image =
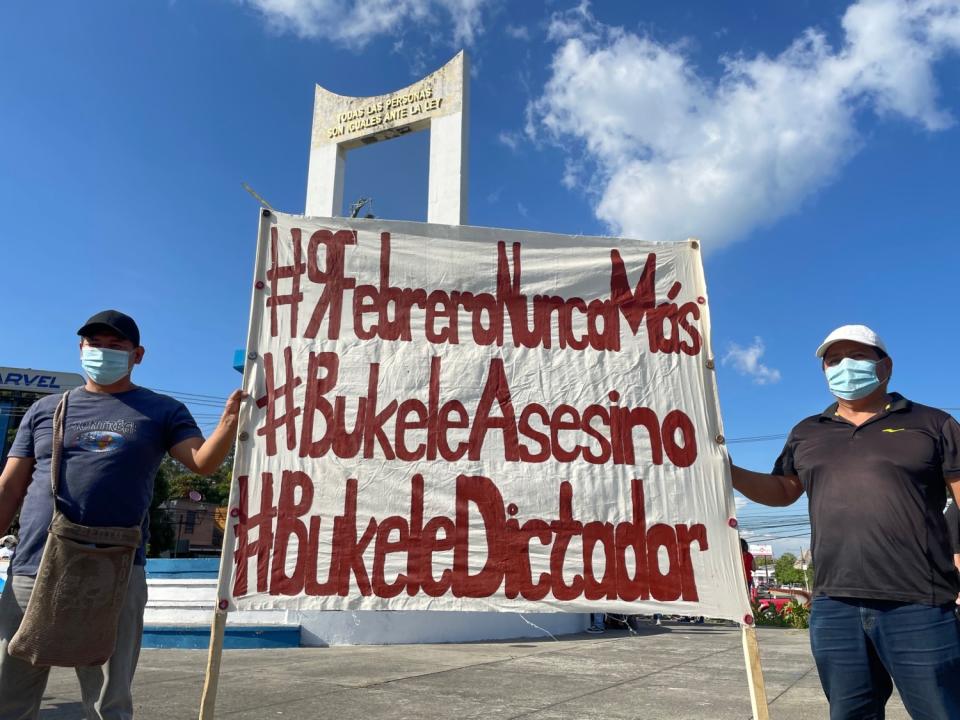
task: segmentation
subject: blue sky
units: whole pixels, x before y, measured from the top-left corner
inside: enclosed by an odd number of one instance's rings
[[[223,397],[240,381],[230,362],[246,333],[257,205],[240,187],[246,181],[280,210],[303,211],[314,83],[345,95],[373,95],[403,87],[467,47],[472,63],[470,222],[475,225],[668,239],[697,235],[704,241],[722,403],[728,438],[778,435],[831,402],[812,351],[830,328],[849,322],[867,322],[885,337],[895,362],[894,388],[917,401],[958,410],[956,288],[960,216],[955,169],[960,158],[960,4],[955,0],[768,3],[759,1],[658,3],[473,0],[210,0],[117,2],[5,3],[0,10],[0,203],[6,296],[3,366],[77,370],[76,329],[88,315],[107,306],[121,308],[139,319],[148,355],[135,380],[154,388]],[[350,153],[346,200],[372,195],[378,217],[425,220],[428,136],[423,133]],[[770,467],[781,440],[731,443],[734,460],[756,470]],[[750,504],[741,511],[746,527],[770,515]],[[777,548],[796,552],[807,539],[782,539]],[[193,405],[202,422],[212,422],[214,408]]]

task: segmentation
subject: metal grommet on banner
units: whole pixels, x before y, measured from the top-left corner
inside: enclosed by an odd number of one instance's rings
[[[262,212],[262,216],[266,218],[271,216],[271,212],[267,209],[263,209]]]
[[[257,357],[257,352],[253,351],[247,354],[247,356],[249,360],[255,360]]]
[[[245,441],[249,439],[249,435],[246,431],[242,431],[244,432],[239,433],[238,438],[241,441]]]
[[[749,615],[745,615],[743,620],[744,624],[748,626],[752,626],[754,624],[754,620],[753,616],[748,614]]]
[[[731,528],[735,528],[738,527],[738,522],[736,518],[729,518],[728,523],[728,524]]]
[[[229,606],[229,601],[225,599],[221,599],[218,604],[219,609],[222,610],[226,610]]]
[[[704,296],[698,296],[697,299],[697,303],[702,305],[706,303],[706,300]]]
[[[235,507],[230,510],[230,516],[235,518],[240,516],[240,509]]]
[[[725,443],[725,439],[723,435],[718,434],[715,438],[715,442],[718,444],[722,445]]]
[[[699,245],[700,245],[698,240],[694,239],[690,241],[691,248],[695,250],[699,249]]]
[[[265,287],[265,283],[261,280],[257,280],[255,284],[255,288],[259,290],[261,290]]]
[[[705,363],[706,368],[711,370],[715,369],[715,364],[713,359],[708,359]]]

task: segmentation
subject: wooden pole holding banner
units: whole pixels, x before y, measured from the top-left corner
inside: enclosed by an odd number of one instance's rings
[[[707,360],[705,366],[710,372],[705,383],[707,410],[713,412],[712,422],[715,443],[721,450],[727,470],[725,478],[730,506],[731,516],[728,522],[731,528],[736,528],[738,524],[733,514],[734,509],[732,479],[729,469],[731,462],[726,447],[719,401],[719,394],[716,377],[714,356],[710,342],[709,313],[705,307],[702,317]],[[755,626],[741,623],[743,649],[751,703],[753,720],[769,720],[769,712]],[[736,544],[737,563],[742,573],[743,583],[740,588],[747,589],[750,580]],[[699,291],[706,297],[706,284],[702,263],[697,263]],[[694,237],[687,240],[695,251],[700,249],[700,241]],[[746,620],[753,622],[749,615]]]
[[[748,681],[750,695],[753,720],[769,720],[769,710],[767,702],[764,680],[760,658],[756,629],[752,626],[742,625],[742,641]]]
[[[214,716],[214,710],[217,692],[227,613],[217,609],[214,614],[214,620],[212,625],[204,685],[202,692],[199,716],[200,720],[212,720]]]
[[[217,592],[210,638],[204,684],[201,697],[199,720],[213,720],[220,670],[229,602],[223,597],[222,590],[229,585],[233,572],[232,560],[233,556],[234,534],[231,519],[234,515],[238,500],[235,496],[236,478],[247,470],[240,467],[235,459],[229,501],[219,568]],[[261,208],[254,271],[254,278],[248,328],[247,355],[243,376],[243,389],[251,387],[251,376],[254,371],[254,361],[257,357],[254,340],[257,336],[254,326],[254,310],[258,297],[263,295],[262,269],[263,248],[267,246],[272,217],[271,209]],[[239,443],[248,439],[249,433],[243,430],[245,409],[241,406],[235,445],[235,458],[240,458]]]

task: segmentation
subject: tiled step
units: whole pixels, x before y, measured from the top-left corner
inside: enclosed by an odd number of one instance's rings
[[[228,623],[224,635],[224,649],[244,649],[291,648],[300,646],[300,625],[232,625]],[[185,624],[181,625],[145,625],[143,636],[142,647],[160,649],[206,649],[209,645],[211,629],[209,625],[199,624]]]

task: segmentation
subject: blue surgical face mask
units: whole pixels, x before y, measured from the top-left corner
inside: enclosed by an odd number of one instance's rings
[[[876,369],[877,361],[848,358],[843,358],[837,365],[825,368],[825,373],[831,393],[837,397],[848,400],[855,400],[865,397],[877,389],[882,384],[877,375]]]
[[[130,352],[89,346],[83,346],[81,356],[81,363],[84,371],[92,381],[100,385],[110,385],[120,380],[130,373]]]

